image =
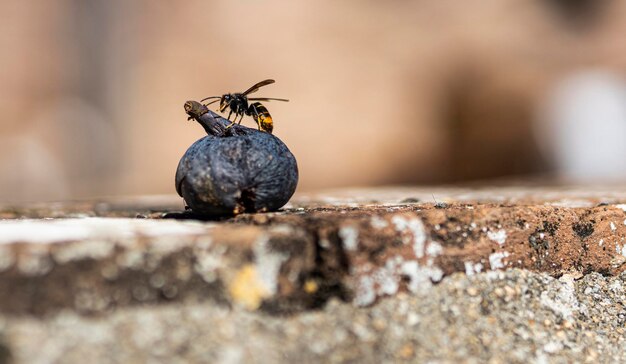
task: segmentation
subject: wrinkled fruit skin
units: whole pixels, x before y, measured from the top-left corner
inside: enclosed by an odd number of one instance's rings
[[[194,213],[212,216],[232,215],[244,212],[273,211],[285,205],[294,193],[298,182],[298,171],[296,159],[283,142],[273,135],[253,129],[237,125],[227,135],[208,135],[197,141],[188,149],[180,161],[176,173],[176,183],[177,191]]]

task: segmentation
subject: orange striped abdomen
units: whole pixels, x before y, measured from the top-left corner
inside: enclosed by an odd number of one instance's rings
[[[273,121],[270,114],[266,108],[259,102],[256,102],[250,105],[251,115],[255,120],[258,126],[259,130],[266,132],[271,134],[273,129]]]

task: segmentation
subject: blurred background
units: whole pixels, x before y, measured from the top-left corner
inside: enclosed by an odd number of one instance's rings
[[[267,104],[275,122],[274,134],[286,142],[298,159],[301,173],[299,191],[346,186],[449,183],[538,176],[552,180],[585,183],[626,181],[626,20],[626,2],[581,0],[389,1],[186,1],[182,2],[132,1],[47,0],[0,1],[0,202],[59,200],[114,195],[174,193],[174,174],[180,156],[204,132],[198,124],[186,121],[183,102],[246,89],[263,78],[277,79],[254,96],[289,98],[291,102]],[[244,125],[255,126],[251,118],[244,118]]]

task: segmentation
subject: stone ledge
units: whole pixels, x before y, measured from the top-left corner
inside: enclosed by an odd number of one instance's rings
[[[198,301],[208,301],[227,306],[233,305],[273,312],[284,312],[319,307],[334,296],[361,306],[373,304],[380,298],[406,292],[418,293],[456,271],[470,275],[491,270],[522,268],[558,276],[567,273],[580,275],[592,272],[615,276],[626,269],[626,232],[625,193],[599,189],[591,190],[531,188],[459,189],[394,189],[345,190],[313,195],[301,195],[282,211],[264,214],[246,214],[216,222],[163,219],[163,212],[182,209],[181,199],[165,197],[62,204],[48,204],[14,208],[0,208],[0,215],[8,220],[0,221],[0,297],[0,313],[43,315],[67,308],[83,313],[106,313],[113,309],[135,304]],[[65,218],[49,220],[36,219],[44,217]]]
[[[625,302],[626,273],[616,277],[606,277],[593,273],[576,280],[570,275],[555,279],[545,274],[513,269],[505,272],[490,272],[473,275],[453,274],[427,290],[410,295],[402,293],[362,309],[332,298],[322,309],[285,316],[269,315],[236,307],[187,302],[174,305],[156,305],[125,307],[102,316],[91,317],[68,311],[41,318],[0,315],[0,362],[30,363],[43,362],[81,363],[86,362],[264,362],[281,363],[470,362],[515,363],[539,362],[562,363],[580,362],[597,363],[626,361],[625,340],[626,307]]]

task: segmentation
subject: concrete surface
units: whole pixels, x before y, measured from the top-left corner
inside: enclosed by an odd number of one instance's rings
[[[77,362],[89,358],[94,362],[199,361],[224,362],[406,361],[471,362],[623,361],[626,312],[626,211],[626,193],[608,189],[522,188],[444,189],[352,189],[298,196],[282,211],[264,214],[246,214],[220,221],[197,221],[180,212],[183,202],[171,196],[0,208],[0,362]]]

